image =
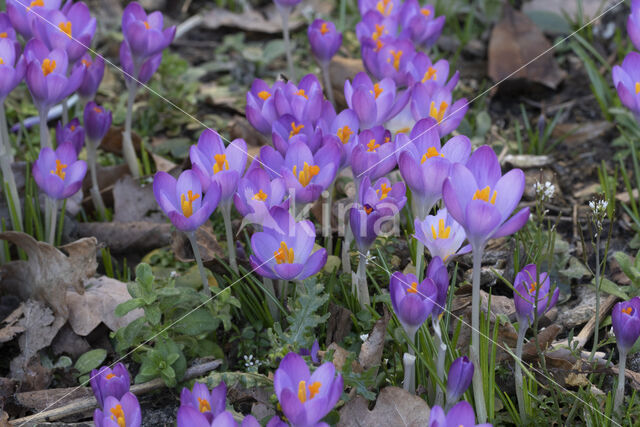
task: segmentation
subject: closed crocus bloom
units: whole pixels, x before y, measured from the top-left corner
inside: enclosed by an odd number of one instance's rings
[[[640,297],[635,297],[625,302],[620,302],[615,305],[612,310],[611,317],[614,334],[615,334],[618,348],[626,355],[640,336]]]
[[[92,143],[98,146],[109,130],[112,122],[112,116],[111,112],[96,104],[95,102],[91,101],[85,106],[84,115],[84,121],[87,139]]]
[[[359,181],[363,179],[364,176],[368,176],[372,181],[385,175],[395,168],[396,164],[396,159],[394,154],[395,144],[389,131],[380,126],[374,128],[362,131],[358,136],[356,146],[352,149],[351,160],[351,166],[355,179]]]
[[[328,64],[332,58],[338,51],[342,43],[342,33],[337,31],[335,25],[331,22],[320,19],[316,19],[308,28],[308,36],[312,52],[318,62],[322,64]]]
[[[181,406],[190,406],[198,410],[198,412],[203,414],[212,420],[224,411],[226,407],[226,384],[222,382],[210,391],[205,384],[196,382],[191,391],[187,388],[183,388],[180,397]]]
[[[307,365],[303,358],[295,353],[289,353],[282,360],[274,375],[274,388],[283,412],[293,427],[305,427],[316,426],[333,408],[337,403],[343,391],[343,379],[340,374],[336,375],[334,366],[330,361],[323,364],[311,374]]]
[[[619,98],[624,106],[630,109],[635,116],[636,120],[640,120],[640,53],[632,51],[628,53],[623,61],[621,66],[614,66],[612,71],[613,83],[617,90]]]
[[[315,126],[316,122],[320,117],[322,112],[324,98],[323,89],[315,74],[306,74],[296,86],[293,82],[288,82],[277,89],[274,93],[275,106],[278,117],[289,114],[301,121],[308,122]]]
[[[284,86],[284,82],[277,80],[271,88],[267,83],[260,79],[255,79],[246,95],[246,104],[245,111],[247,119],[251,124],[255,128],[260,132],[266,135],[270,135],[273,122],[277,120],[279,116],[275,106],[275,99],[274,95],[275,91]]]
[[[407,66],[408,77],[410,86],[416,83],[422,83],[428,85],[433,85],[446,88],[450,93],[455,87],[459,79],[459,71],[455,71],[449,80],[450,65],[448,61],[444,59],[440,59],[433,64],[428,55],[420,51]]]
[[[395,82],[397,86],[407,86],[408,81],[407,66],[413,59],[416,53],[413,43],[409,40],[398,39],[385,41],[381,48],[378,46],[374,47],[362,46],[362,56],[363,62],[368,72],[378,79],[391,78]]]
[[[322,192],[328,188],[334,180],[338,171],[340,159],[340,148],[335,141],[331,140],[324,144],[314,155],[307,145],[301,142],[291,144],[284,159],[284,163],[280,171],[285,183],[286,188],[293,192],[296,203],[311,203],[318,199]]]
[[[62,122],[58,122],[56,129],[56,141],[58,145],[62,145],[64,143],[72,143],[77,155],[81,152],[85,141],[85,130],[80,124],[79,118],[74,118],[65,125],[63,126]]]
[[[167,215],[176,228],[184,232],[194,231],[207,221],[217,206],[220,199],[220,187],[218,183],[212,183],[205,194],[203,194],[200,180],[195,172],[191,170],[183,171],[177,180],[165,172],[157,172],[154,178],[153,187],[156,200],[161,208]]]
[[[412,89],[410,105],[414,119],[419,120],[425,117],[430,117],[436,120],[438,125],[437,127],[439,135],[442,137],[450,133],[458,127],[468,109],[468,104],[467,99],[463,98],[452,103],[452,92],[445,87],[435,86],[427,83],[416,83]]]
[[[272,207],[281,206],[288,210],[289,202],[282,202],[286,195],[285,185],[282,178],[275,178],[271,179],[268,173],[264,169],[257,167],[250,169],[240,181],[239,180],[237,191],[234,195],[234,204],[239,213],[244,217],[243,222],[273,227],[275,225],[268,222],[271,218],[269,211]]]
[[[142,419],[140,405],[135,395],[128,391],[119,399],[109,395],[104,401],[103,410],[96,409],[94,413],[93,420],[96,427],[140,427]]]
[[[83,160],[77,160],[77,154],[71,143],[66,143],[59,146],[55,151],[47,147],[41,149],[40,154],[33,166],[32,171],[33,176],[39,188],[47,194],[50,198],[58,200],[66,199],[76,193],[82,186],[82,182],[86,173],[87,165]]]
[[[467,356],[463,356],[454,360],[450,367],[447,379],[447,401],[449,405],[452,403],[457,401],[466,391],[470,385],[472,380],[474,370],[474,366]]]
[[[431,427],[491,427],[492,425],[488,423],[480,424],[476,424],[475,414],[471,405],[465,401],[461,401],[452,408],[449,411],[446,415],[442,407],[436,405],[431,408],[430,416],[428,425]]]
[[[51,106],[60,102],[77,90],[83,80],[85,71],[81,68],[74,69],[69,77],[67,77],[68,59],[66,52],[59,49],[49,50],[39,39],[33,39],[26,44],[24,54],[28,64],[26,74],[26,82],[33,99],[34,103],[39,110],[46,110]]]
[[[176,27],[172,26],[163,29],[163,14],[157,11],[147,15],[141,5],[136,2],[132,2],[124,9],[122,20],[122,29],[125,40],[130,49],[135,62],[154,56],[163,51],[172,42],[175,35]]]
[[[3,102],[8,95],[24,78],[26,69],[26,62],[23,56],[19,56],[19,51],[16,50],[16,42],[8,38],[0,38],[0,102]]]
[[[409,100],[409,92],[403,92],[396,95],[396,85],[392,79],[388,78],[384,78],[379,82],[374,84],[366,73],[361,72],[354,77],[353,82],[345,81],[344,92],[345,98],[349,108],[355,112],[359,120],[361,129],[368,129],[381,124],[387,121],[393,117],[404,108]]]
[[[429,278],[425,278],[422,282],[418,283],[416,276],[412,274],[405,275],[400,272],[396,272],[391,275],[389,289],[393,309],[403,327],[412,341],[417,331],[432,313],[437,294],[437,288],[433,281]]]
[[[296,119],[295,117],[289,114],[285,114],[272,124],[272,141],[275,148],[284,156],[287,152],[290,146],[296,142],[300,142],[307,146],[314,153],[319,149],[322,144],[322,130],[319,128],[314,129],[310,122]]]
[[[401,37],[406,37],[418,46],[429,48],[436,42],[441,33],[445,23],[445,16],[435,17],[435,8],[431,5],[427,4],[421,7],[417,0],[407,0],[402,6],[399,15],[399,21],[402,28]]]
[[[44,15],[49,10],[59,10],[62,0],[6,0],[7,13],[14,29],[19,33],[27,40],[31,39],[33,35],[32,28],[33,21],[40,15]]]
[[[432,312],[432,316],[437,316],[444,311],[447,301],[447,296],[450,282],[448,272],[446,266],[440,257],[437,256],[432,258],[427,268],[426,277],[430,278],[434,283],[438,291]]]
[[[534,320],[536,309],[537,306],[537,316],[541,316],[553,307],[557,301],[559,296],[559,290],[557,287],[551,295],[550,292],[550,280],[546,272],[541,272],[538,276],[536,264],[529,264],[522,269],[516,276],[514,283],[514,299],[516,311],[519,321],[525,325],[525,327],[530,325]]]
[[[303,280],[317,273],[326,263],[327,253],[324,248],[319,249],[312,253],[314,247],[316,234],[314,224],[309,221],[296,222],[286,209],[275,207],[270,212],[274,228],[264,225],[264,231],[254,233],[251,238],[251,244],[253,253],[250,257],[251,264],[257,273],[264,277],[273,279],[294,280]]]
[[[104,409],[104,404],[107,397],[111,396],[117,399],[123,398],[121,397],[130,390],[130,376],[125,366],[121,363],[118,363],[112,368],[104,366],[97,370],[95,369],[91,371],[90,384],[95,397],[100,407]]]
[[[631,12],[628,18],[627,23],[627,33],[633,44],[636,49],[640,50],[640,0],[631,0]]]
[[[93,99],[104,76],[105,65],[104,60],[101,56],[97,56],[93,59],[89,53],[85,53],[77,63],[73,67],[85,67],[85,74],[82,83],[78,89],[77,92],[80,96],[86,99]]]
[[[43,15],[45,19],[34,19],[33,24],[34,36],[41,40],[50,49],[61,49],[67,52],[69,62],[74,63],[85,53],[95,34],[96,28],[96,19],[91,16],[88,6],[83,2],[69,3],[70,6],[63,11],[55,10],[48,11]]]
[[[443,199],[448,212],[465,230],[469,242],[473,248],[482,248],[488,239],[506,236],[514,233],[524,226],[529,217],[529,208],[524,208],[514,215],[510,216],[522,197],[525,181],[524,173],[519,169],[511,170],[503,176],[501,172],[500,165],[496,155],[492,148],[488,146],[482,146],[473,153],[466,165],[456,163],[452,165],[450,177],[445,180],[443,187]]]
[[[10,20],[8,14],[4,12],[0,12],[0,39],[8,39],[16,42],[16,32],[12,25]]]
[[[146,84],[159,67],[162,61],[162,52],[159,53],[145,60],[136,68],[131,52],[126,42],[122,42],[120,49],[120,62],[122,67],[125,72],[125,79],[129,85],[134,84],[138,86],[142,84]]]
[[[429,215],[423,220],[416,218],[414,222],[415,233],[414,237],[426,247],[432,257],[440,257],[444,262],[448,262],[456,256],[470,252],[471,247],[468,245],[461,249],[462,244],[467,237],[462,226],[453,219],[447,212],[446,208],[442,208],[434,215]]]

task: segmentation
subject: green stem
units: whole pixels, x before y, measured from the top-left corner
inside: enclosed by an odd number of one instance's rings
[[[523,384],[522,367],[521,365],[524,340],[527,328],[525,323],[527,319],[521,319],[519,323],[518,337],[517,337],[515,369],[515,384],[521,424],[525,424],[526,422],[527,416],[525,408],[524,393]]]
[[[88,140],[86,145],[87,149],[87,159],[89,164],[92,186],[90,191],[94,207],[98,213],[100,220],[105,221],[107,220],[106,209],[99,190],[96,167],[97,149],[97,145],[92,141]]]
[[[60,214],[59,219],[57,225],[57,230],[55,240],[56,247],[57,246],[61,245],[62,234],[63,232],[64,224],[66,209],[67,199],[63,199],[62,206],[60,210]]]
[[[277,6],[281,16],[283,29],[283,38],[285,47],[287,63],[288,73],[289,73],[288,78],[291,80],[295,81],[295,77],[292,56],[291,51],[291,47],[289,29],[289,16],[291,11],[291,7],[283,7]]]
[[[437,349],[437,376],[442,383],[445,383],[444,373],[445,369],[446,346],[442,339],[442,334],[439,322],[439,318],[437,319],[432,317],[433,328],[435,333],[435,342]],[[441,406],[444,404],[444,393],[441,387],[436,383],[436,393],[435,404]],[[447,405],[449,405],[450,401],[447,401]]]
[[[238,268],[236,258],[236,249],[233,234],[231,220],[231,201],[220,203],[221,212],[224,220],[225,230],[229,260],[230,266],[235,273],[238,274]]]
[[[266,296],[267,305],[272,316],[273,320],[279,320],[280,316],[280,312],[277,305],[275,301],[276,296],[273,281],[272,279],[263,276],[263,283],[264,289],[269,295]]]
[[[3,179],[7,184],[2,190],[8,189],[5,195],[9,203],[13,229],[19,231],[23,231],[23,219],[21,206],[14,175],[11,166],[12,160],[10,140],[8,134],[4,103],[0,103],[0,170],[2,173]]]
[[[62,124],[63,126],[67,124],[69,121],[69,115],[68,110],[67,99],[63,99],[61,103],[62,107]]]
[[[485,423],[487,419],[486,405],[484,396],[483,371],[483,367],[481,366],[479,357],[480,353],[480,279],[481,265],[484,248],[484,244],[477,248],[473,247],[473,254],[472,291],[472,344],[470,350],[470,355],[475,367],[473,378],[473,384],[475,407],[479,423]]]
[[[132,136],[132,129],[133,107],[138,88],[136,82],[131,81],[128,88],[127,111],[125,121],[125,128],[123,134],[123,155],[129,167],[131,173],[134,178],[139,178],[140,173],[137,156],[133,145]],[[137,68],[133,75],[138,76]]]
[[[349,218],[347,215],[347,221],[345,235],[343,240],[342,251],[342,269],[344,274],[351,274],[352,270],[351,266],[350,251],[350,247],[353,240],[353,234],[351,228],[349,224]]]
[[[39,111],[40,125],[40,132],[41,148],[45,147],[52,148],[52,144],[51,144],[49,131],[47,121],[48,112],[49,108],[45,108]]]
[[[625,377],[624,373],[625,373],[627,351],[619,349],[619,363],[618,367],[619,371],[618,378],[618,383],[615,396],[613,409],[616,410],[622,406],[624,395]]]
[[[192,249],[200,274],[203,288],[203,292],[207,297],[211,297],[211,292],[204,267],[195,235],[195,231],[191,231],[186,233],[192,247]]]
[[[47,243],[54,246],[55,240],[56,225],[57,211],[57,201],[53,199],[48,198],[49,202],[49,212],[50,210],[49,219],[50,221],[48,225]]]
[[[363,308],[370,305],[370,297],[367,284],[366,269],[366,264],[367,262],[366,255],[361,252],[359,254],[359,262],[357,272],[357,296],[358,300]]]
[[[322,72],[325,91],[329,100],[331,104],[335,106],[335,101],[332,88],[330,72],[329,67],[329,63],[321,64],[321,68]]]
[[[411,355],[412,349],[410,345],[410,352],[404,354],[403,358],[404,372],[404,377],[403,386],[406,391],[412,394],[415,394],[415,365],[416,357],[412,353]]]
[[[595,322],[593,344],[589,359],[590,362],[593,361],[594,356],[598,346],[599,332],[600,314],[600,256],[599,252],[600,242],[600,237],[602,230],[598,230],[596,237],[595,257],[596,257],[595,281],[596,293]]]

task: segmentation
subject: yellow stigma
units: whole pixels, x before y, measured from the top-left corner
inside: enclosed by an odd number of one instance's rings
[[[445,221],[444,219],[440,219],[438,225],[438,230],[436,233],[436,229],[432,224],[431,228],[433,239],[435,240],[439,238],[441,239],[445,239],[449,238],[451,228],[450,226],[446,227],[445,226]]]
[[[636,82],[635,85],[635,94],[637,95],[640,91],[640,82]]]
[[[205,399],[199,398],[197,398],[199,403],[199,411],[202,413],[211,411],[211,407],[209,402]]]
[[[225,154],[215,154],[214,156],[215,162],[213,166],[213,170],[214,174],[216,174],[221,171],[224,170],[228,170],[229,168],[229,164]]]
[[[282,240],[280,247],[277,251],[274,251],[274,256],[277,264],[281,264],[285,263],[290,264],[294,262],[294,252],[293,248],[288,248],[287,244]]]
[[[323,22],[321,27],[320,30],[321,34],[324,35],[330,31],[328,27],[326,22]]]
[[[85,59],[81,59],[83,60],[81,61],[85,67],[89,68],[92,64],[92,62]]]
[[[423,155],[421,160],[421,164],[425,162],[428,159],[434,157],[441,156],[439,157],[444,157],[444,155],[440,153],[438,153],[437,149],[434,147],[429,147],[426,153]]]
[[[318,175],[320,171],[320,167],[316,165],[310,165],[305,161],[302,170],[298,174],[297,170],[297,166],[293,166],[293,175],[296,176],[303,187],[306,187],[314,176]]]
[[[73,133],[75,131],[76,127],[75,125],[70,125],[70,129]],[[94,109],[96,108],[98,107],[94,107]],[[100,112],[99,110],[98,112]]]
[[[338,128],[337,135],[338,137],[343,144],[345,144],[349,141],[350,137],[354,132],[350,129],[348,125],[345,125],[345,126],[339,129]]]
[[[366,214],[369,215],[373,212],[373,208],[370,205],[366,204],[365,203],[364,207]]]
[[[56,175],[62,179],[63,181],[65,178],[66,174],[67,173],[63,170],[67,168],[67,164],[62,164],[60,160],[56,159],[56,168],[55,170],[51,170],[50,173]]]
[[[633,311],[632,307],[628,306],[621,309],[622,312],[628,315],[632,315]]]
[[[381,188],[376,190],[376,194],[379,196],[379,200],[381,200],[385,199],[392,188],[391,186],[387,186],[386,183],[382,183],[381,186]]]
[[[372,38],[375,42],[376,41],[384,34],[385,30],[385,26],[381,24],[375,24],[375,32],[372,34]]]
[[[383,48],[384,44],[379,38],[377,41],[376,39],[376,46],[374,50],[376,52],[378,52]]]
[[[38,6],[40,7],[44,7],[44,3],[43,0],[35,0],[31,2],[29,8],[28,6],[27,11],[29,11],[34,7]]]
[[[304,89],[300,89],[294,94],[296,95],[304,97],[306,99],[308,99],[308,96],[306,94]]]
[[[379,146],[380,148],[380,144],[377,144],[375,139],[371,139],[367,145],[368,148],[367,149],[368,152],[375,152],[375,151]]]
[[[1,32],[0,34],[0,38],[7,38],[8,36],[7,32]]]
[[[482,200],[486,202],[490,202],[491,204],[495,204],[496,197],[498,192],[494,190],[490,200],[489,198],[491,194],[491,190],[489,186],[486,186],[484,189],[480,190],[476,190],[472,200]]]
[[[380,94],[383,93],[384,89],[381,87],[379,83],[375,83],[374,86],[373,90],[370,91],[370,93],[374,94],[374,99],[377,99]]]
[[[113,378],[117,376],[116,375],[112,373],[107,374],[105,377],[108,381],[109,380]]]
[[[538,288],[537,282],[532,282],[530,285],[529,290],[531,294],[535,293],[537,288]]]
[[[425,17],[429,17],[431,15],[431,11],[429,9],[425,8],[424,8],[420,11]]]
[[[304,127],[304,125],[302,124],[296,125],[295,122],[291,122],[291,124],[290,125],[292,130],[290,131],[289,138],[290,138],[298,134]]]
[[[150,23],[149,25],[148,21],[144,21],[144,23],[145,29],[149,30],[150,28]]]
[[[411,285],[412,286],[405,291],[408,293],[416,293],[418,292],[417,287],[418,286],[417,282],[412,282]]]
[[[189,190],[186,198],[184,194],[181,195],[181,206],[184,216],[188,218],[193,214],[193,205],[192,207],[193,202],[200,197],[200,194],[193,194],[192,190]]]
[[[126,427],[126,423],[125,416],[124,412],[123,412],[121,404],[117,404],[115,407],[110,409],[111,414],[111,419],[117,423],[119,427]]]
[[[253,196],[253,200],[265,201],[267,199],[268,195],[266,193],[265,194],[261,188],[258,193],[257,193]]]
[[[305,403],[307,400],[307,387],[305,381],[300,381],[298,387],[298,397],[301,403]],[[313,399],[319,392],[322,385],[320,382],[314,382],[308,387],[309,395],[309,399]]]
[[[263,100],[267,100],[271,95],[269,92],[265,91],[260,91],[257,96]]]
[[[98,114],[103,113],[103,110],[101,109],[102,108],[97,106],[93,108],[93,111]]]
[[[70,39],[72,35],[72,25],[71,21],[66,21],[68,22],[62,22],[58,24],[58,28],[59,28],[61,32],[65,33]]]
[[[2,57],[0,57],[0,65],[3,65],[4,63],[4,61]]]
[[[442,121],[445,113],[448,106],[448,102],[442,101],[439,108],[437,110],[435,107],[435,102],[431,100],[430,109],[430,117],[431,117],[437,120],[437,121],[439,125]]]
[[[421,82],[424,83],[432,79],[435,80],[437,77],[437,73],[436,71],[431,65],[425,73]]]
[[[389,16],[391,14],[393,7],[393,2],[389,0],[381,0],[377,2],[376,8],[378,12],[385,16]]]
[[[401,50],[398,51],[390,50],[390,54],[393,58],[393,66],[396,71],[400,70],[399,69],[400,64],[400,60],[403,54],[403,51]],[[391,58],[388,58],[386,62],[391,63]]]
[[[56,61],[45,58],[42,64],[42,67],[43,75],[46,76],[52,73],[56,68]]]

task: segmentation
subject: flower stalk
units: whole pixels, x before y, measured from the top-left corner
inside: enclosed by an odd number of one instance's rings
[[[203,288],[203,292],[207,297],[211,297],[211,292],[208,281],[205,269],[202,260],[196,238],[195,231],[191,231],[186,233],[192,247],[193,252],[199,271],[201,278]]]
[[[125,120],[125,128],[123,134],[123,155],[129,167],[130,172],[134,178],[140,178],[140,171],[136,154],[132,139],[132,129],[133,107],[138,88],[135,80],[128,83],[128,89],[127,110]],[[134,76],[139,75],[139,66],[135,67]]]
[[[482,423],[486,422],[487,417],[485,400],[484,396],[483,369],[479,362],[480,348],[480,336],[479,332],[480,324],[480,281],[481,265],[484,249],[484,245],[473,248],[472,294],[472,344],[470,350],[471,359],[473,363],[477,368],[474,372],[473,379],[474,400],[476,405],[476,410],[479,422]]]
[[[223,218],[225,227],[225,231],[227,243],[227,247],[230,265],[233,271],[237,274],[239,273],[236,257],[236,251],[235,242],[232,229],[231,218],[231,201],[227,202],[220,203],[220,208]]]
[[[527,416],[525,407],[522,368],[522,355],[525,335],[527,330],[527,326],[526,323],[520,322],[519,327],[516,348],[515,379],[516,391],[520,416],[520,422],[524,424],[526,423]]]
[[[12,161],[11,149],[7,126],[4,103],[0,103],[0,169],[4,181],[8,190],[6,197],[11,201],[10,205],[12,205],[11,214],[12,225],[14,230],[22,231],[22,213],[19,196],[17,190],[15,179],[11,165]]]
[[[620,408],[623,403],[625,383],[625,373],[627,350],[625,349],[619,349],[618,382],[615,395],[614,404],[613,408]]]

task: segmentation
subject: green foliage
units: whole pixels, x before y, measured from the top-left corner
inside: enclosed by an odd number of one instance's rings
[[[527,154],[543,155],[550,152],[561,142],[573,132],[566,133],[552,142],[551,135],[565,112],[561,109],[557,112],[551,121],[547,121],[543,114],[539,116],[538,122],[535,129],[531,124],[523,104],[520,104],[524,127],[528,139]],[[520,155],[525,153],[522,135],[520,125],[517,121],[515,125],[516,139]]]
[[[224,381],[228,388],[234,387],[238,384],[246,388],[273,386],[273,381],[269,378],[263,375],[255,373],[239,372],[220,372],[214,371],[205,378],[205,382],[210,389],[217,386],[222,381]]]

